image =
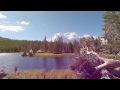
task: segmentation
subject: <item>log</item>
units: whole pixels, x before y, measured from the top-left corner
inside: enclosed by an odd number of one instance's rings
[[[71,66],[70,68],[75,71],[79,72],[80,73],[85,73],[83,74],[85,75],[81,76],[81,74],[79,74],[81,79],[82,76],[83,77],[92,79],[107,79],[116,78],[116,74],[118,78],[119,76],[120,78],[120,71],[115,70],[115,68],[116,68],[120,67],[120,60],[113,59],[109,59],[101,56],[97,53],[91,50],[92,51],[88,51],[88,48],[86,48],[86,52],[83,56],[82,54],[79,58],[78,57],[75,63],[71,65]],[[88,74],[88,75],[86,74],[87,72]]]
[[[111,66],[115,66],[116,69],[119,65],[120,67],[120,60],[110,59],[99,56],[96,52],[91,51],[87,51],[87,54],[92,54],[96,56],[101,60],[105,62],[104,63],[96,67],[95,66],[96,70],[104,68],[111,65]]]
[[[88,51],[88,48],[87,50],[87,54],[92,54],[99,58],[100,60],[104,61],[104,63],[99,65],[95,67],[96,70],[95,71],[91,76],[91,77],[95,77],[93,76],[97,73],[101,71],[103,78],[104,76],[105,78],[105,76],[102,72],[101,70],[104,70],[105,69],[108,75],[106,75],[107,77],[107,78],[104,79],[110,79],[110,77],[108,77],[108,76],[109,74],[110,75],[106,69],[106,68],[111,67],[112,67],[112,69],[114,69],[118,67],[120,67],[120,60],[112,59],[105,58],[100,56],[100,55],[93,51]],[[115,76],[113,75],[112,75],[113,77]],[[112,70],[111,70],[111,71],[112,71]]]

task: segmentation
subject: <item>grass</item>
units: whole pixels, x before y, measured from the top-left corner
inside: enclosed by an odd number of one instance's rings
[[[35,53],[34,57],[35,56],[44,56],[44,57],[48,56],[52,57],[57,56],[55,57],[66,56],[73,56],[75,54],[73,53],[65,53],[59,54],[47,53]]]
[[[115,57],[115,55],[113,54],[105,54],[103,55],[105,58],[114,59]]]
[[[63,69],[57,70],[53,69],[53,70],[47,72],[43,69],[39,70],[30,70],[22,72],[14,73],[8,73],[10,74],[6,76],[2,79],[77,79],[78,78],[75,73],[75,72],[68,69]]]
[[[51,70],[51,71],[46,73],[45,77],[48,79],[77,79],[77,77],[75,73],[76,72],[74,72],[70,70],[65,69],[67,70],[63,69],[60,69],[62,70]]]

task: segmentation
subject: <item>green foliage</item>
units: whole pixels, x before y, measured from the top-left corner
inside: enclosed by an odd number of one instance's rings
[[[113,54],[104,54],[103,56],[110,59],[114,59],[115,57],[115,55]]]
[[[48,48],[48,44],[47,46],[48,43],[46,39],[46,35],[45,38],[43,42],[44,47],[44,51],[47,52]]]
[[[84,38],[86,37],[80,38],[80,47],[82,48],[87,46],[88,48],[93,50],[97,52],[100,51],[101,47],[102,49],[102,43],[100,37],[96,38],[94,38],[92,36],[88,37]]]
[[[46,53],[52,53],[56,54],[67,53],[79,53],[80,51],[80,47],[82,46],[86,46],[86,45],[92,48],[95,48],[96,50],[100,49],[101,45],[101,43],[100,39],[94,39],[93,37],[87,38],[82,38],[81,37],[80,42],[76,40],[75,40],[72,42],[63,42],[63,41],[62,37],[57,38],[57,40],[48,42],[46,39],[46,36],[43,41],[36,41],[20,40],[13,40],[5,38],[0,37],[0,52],[21,52],[28,51],[32,48],[34,51],[41,50],[45,52]]]
[[[120,52],[120,11],[108,11],[103,15],[104,23],[105,23],[104,26],[103,30],[104,32],[104,36],[103,37],[108,41],[107,46],[108,44],[108,50],[110,50],[110,53],[115,53],[116,54],[119,50]]]
[[[62,35],[60,38],[59,36],[55,42],[54,47],[54,53],[57,54],[61,54],[63,50],[63,42]]]
[[[69,42],[68,45],[68,52],[73,53],[73,46],[71,42]]]
[[[73,45],[73,49],[74,53],[79,53],[80,51],[80,43],[76,40],[74,40]]]
[[[66,52],[69,53],[73,53],[73,52],[75,48],[71,42],[69,43],[63,42],[62,37],[58,38],[59,39],[54,42],[50,41],[52,42],[48,42],[46,39],[46,36],[45,39],[42,41],[35,41],[21,40],[13,40],[6,38],[4,38],[0,37],[0,52],[20,52],[29,51],[31,48],[35,51],[39,50],[39,49],[45,52],[54,53],[59,54],[63,52],[66,53]]]

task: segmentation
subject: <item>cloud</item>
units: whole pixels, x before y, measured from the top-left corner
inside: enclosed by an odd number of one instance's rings
[[[95,39],[99,38],[96,36],[86,34],[82,36],[79,37],[82,38],[84,37],[85,38],[93,37]]]
[[[0,24],[0,31],[10,31],[17,32],[25,30],[24,29],[22,26],[16,25],[8,25],[12,22],[5,21],[1,21]],[[19,23],[23,25],[23,24],[28,25],[30,23],[28,22],[24,22],[26,21],[18,22],[17,20],[17,23]],[[1,19],[6,18],[8,17],[0,13],[0,19],[3,18]]]
[[[23,25],[29,25],[30,23],[29,22],[21,21],[22,22],[17,21],[17,23],[19,23]]]
[[[57,40],[61,35],[62,37],[62,33],[57,33],[53,36],[52,41],[53,41]]]
[[[86,34],[81,36],[80,36],[75,32],[69,32],[63,33],[63,34],[59,32],[60,33],[53,34],[55,35],[51,38],[53,39],[47,39],[47,41],[52,41],[50,40],[54,41],[58,39],[58,38],[62,36],[63,40],[63,42],[71,42],[69,41],[73,42],[75,40],[79,41],[80,39],[81,38],[86,37],[84,38],[88,38],[92,36],[95,40],[96,39],[99,37]],[[102,42],[102,44],[107,44],[107,40],[103,39],[105,38],[100,38]]]
[[[66,38],[70,40],[74,39],[78,39],[79,38],[78,34],[77,34],[74,32],[67,32],[63,34]]]
[[[84,37],[87,38],[92,36],[93,35],[88,35],[88,34],[80,36],[81,35],[79,35],[75,32],[69,32],[63,33],[63,34],[59,32],[60,33],[57,33],[53,36],[51,40],[53,41],[57,40],[61,35],[62,37],[64,42],[69,42],[69,41],[73,42],[75,40],[79,41],[80,39],[80,38]],[[96,37],[98,36],[93,36],[94,39],[98,38]]]
[[[105,38],[100,38],[102,44],[107,44],[107,40],[103,39]],[[93,35],[84,35],[80,37],[84,37],[87,38],[92,36]],[[95,39],[99,38],[97,36],[93,36],[94,39]]]
[[[63,34],[61,33],[57,33],[53,36],[52,41],[54,41],[58,39],[58,38],[62,36],[64,42],[74,41],[75,40],[79,40],[80,38],[80,36],[74,32],[68,32],[64,33]]]
[[[79,37],[81,38],[85,37],[83,38],[88,38],[92,36],[90,35],[86,34]],[[93,37],[95,37],[94,35]]]
[[[23,21],[19,23],[23,24],[28,25],[29,23],[30,22],[28,22]]]
[[[6,18],[8,17],[0,13],[0,18]]]
[[[83,37],[88,38],[92,36],[85,34],[87,35],[80,36]]]
[[[22,26],[18,26],[10,25],[0,25],[0,31],[11,31],[18,32],[24,30]]]
[[[50,42],[52,40],[49,38],[45,40],[49,41],[47,42]]]

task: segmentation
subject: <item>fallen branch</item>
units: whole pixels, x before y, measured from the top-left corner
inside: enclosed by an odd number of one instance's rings
[[[114,65],[116,66],[114,67],[118,67],[118,65],[118,63],[120,66],[120,60],[117,60],[105,58],[100,56],[95,52],[91,51],[87,51],[87,54],[92,54],[96,56],[101,60],[105,62],[104,63],[96,67],[95,66],[96,70],[104,68],[110,65],[115,66],[113,65],[115,64],[117,64],[117,65]]]
[[[99,54],[93,51],[88,51],[88,47],[85,52],[87,52],[82,54],[84,55],[79,56],[74,64],[72,64],[70,68],[75,71],[79,72],[80,73],[79,75],[81,79],[83,77],[88,78],[94,79],[98,79],[102,78],[100,79],[106,78],[104,79],[114,78],[117,74],[117,77],[120,77],[120,71],[114,70],[118,67],[120,67],[120,60],[110,59],[100,56]]]

